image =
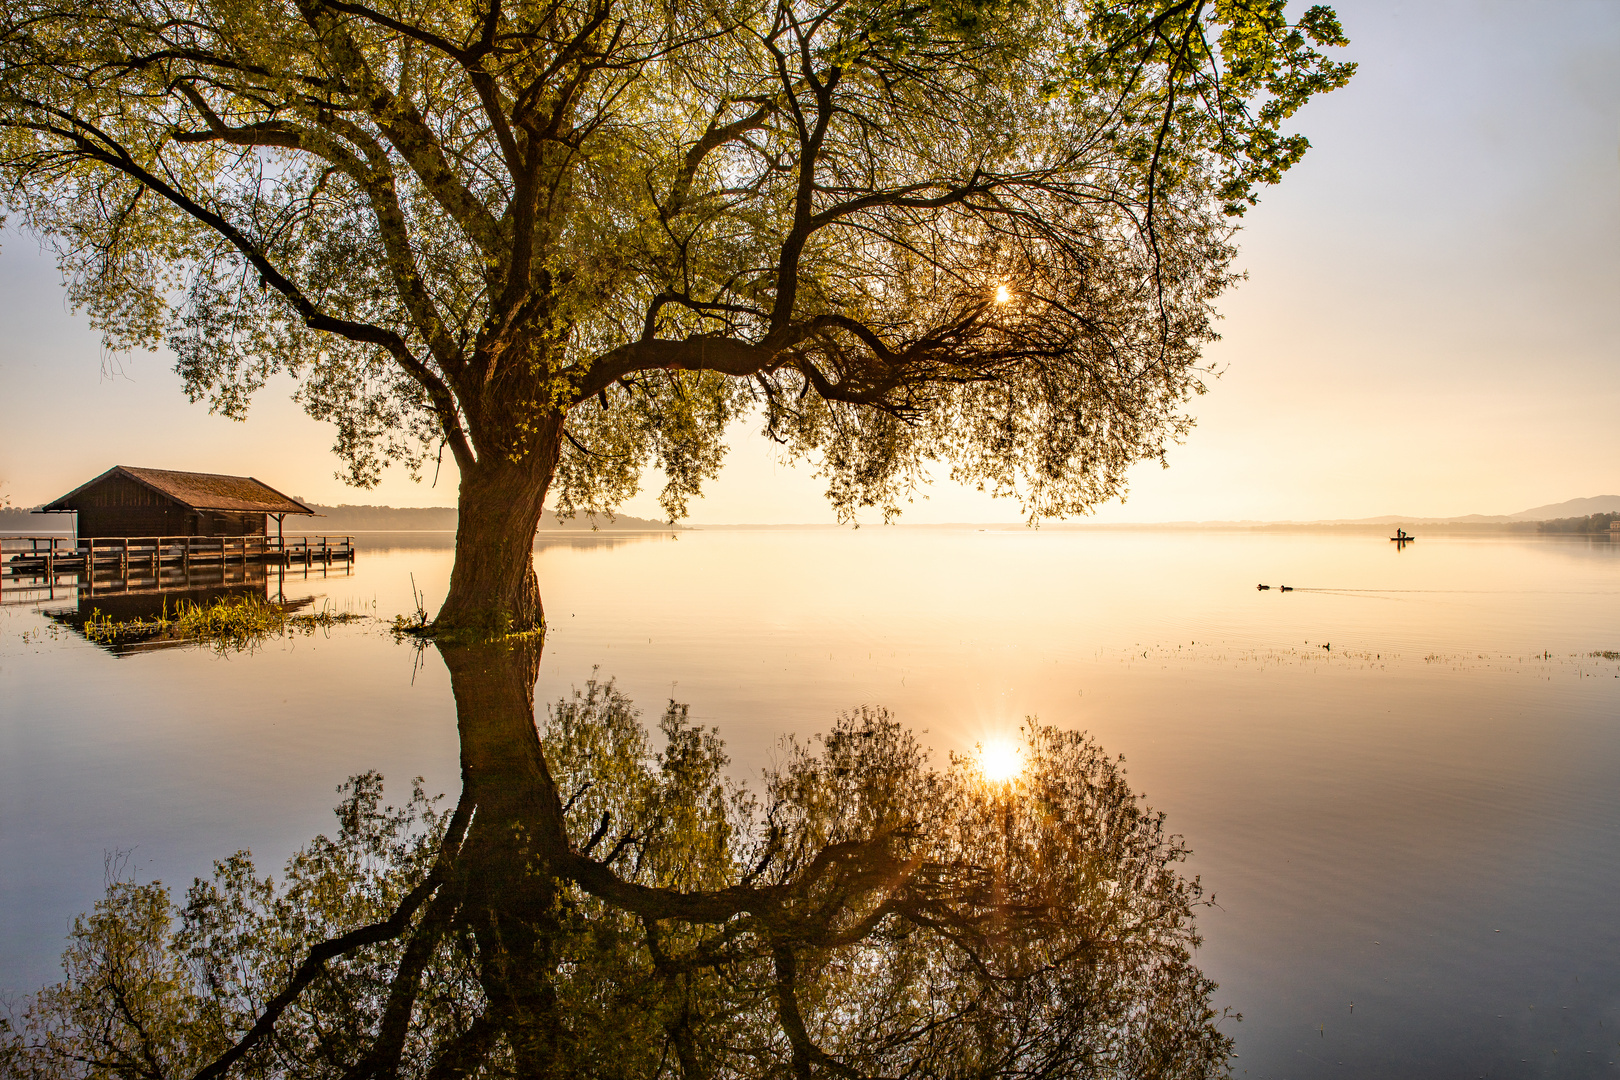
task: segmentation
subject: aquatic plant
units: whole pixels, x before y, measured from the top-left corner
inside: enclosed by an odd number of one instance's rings
[[[154,616],[116,620],[96,609],[79,627],[90,641],[114,647],[161,641],[191,641],[211,646],[219,651],[242,651],[252,649],[270,638],[296,631],[306,632],[369,618],[364,613],[336,610],[327,605],[317,612],[293,614],[284,606],[251,594],[222,597],[206,604],[182,600],[171,610],[165,601]]]

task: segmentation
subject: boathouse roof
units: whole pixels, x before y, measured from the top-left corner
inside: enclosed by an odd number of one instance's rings
[[[194,510],[252,513],[316,515],[315,510],[254,478],[225,475],[121,466],[116,466],[41,508],[39,512],[70,512],[79,509],[79,497],[99,485],[120,475],[149,488],[174,502]]]

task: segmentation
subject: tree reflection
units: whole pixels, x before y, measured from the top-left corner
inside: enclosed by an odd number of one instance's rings
[[[882,710],[845,715],[823,739],[790,743],[757,795],[727,780],[722,742],[671,702],[656,753],[631,704],[610,683],[592,682],[533,721],[538,644],[441,645],[453,682],[461,739],[463,790],[454,809],[437,808],[419,792],[402,808],[383,808],[380,777],[358,776],[345,790],[336,838],[317,837],[273,884],[241,852],[193,887],[174,924],[163,888],[115,882],[94,913],[80,919],[64,961],[67,977],[14,1018],[3,1064],[15,1076],[658,1077],[1203,1076],[1224,1073],[1230,1047],[1208,1002],[1213,986],[1191,963],[1199,885],[1176,872],[1185,849],[1131,793],[1115,763],[1084,737],[1032,726],[1018,778],[993,784],[968,757],[934,770],[912,737]]]

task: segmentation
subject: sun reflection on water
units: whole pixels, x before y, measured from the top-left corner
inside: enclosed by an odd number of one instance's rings
[[[997,783],[1009,781],[1021,772],[1023,764],[1021,748],[1009,739],[1001,738],[984,741],[978,748],[980,766],[986,780]]]

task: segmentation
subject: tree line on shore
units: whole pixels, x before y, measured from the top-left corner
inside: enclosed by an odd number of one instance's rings
[[[1614,521],[1620,520],[1620,513],[1599,513],[1591,515],[1549,520],[1536,523],[1536,530],[1543,533],[1608,534]]]
[[[457,526],[457,510],[453,507],[395,507],[380,505],[349,504],[327,505],[305,502],[321,516],[313,519],[289,519],[286,525],[288,531],[330,532],[384,530],[417,531],[454,531]],[[577,513],[564,517],[556,509],[548,509],[540,519],[539,530],[668,531],[682,526],[621,513],[590,515]],[[0,533],[44,533],[72,531],[72,520],[64,515],[45,517],[34,514],[34,508],[0,508]]]

